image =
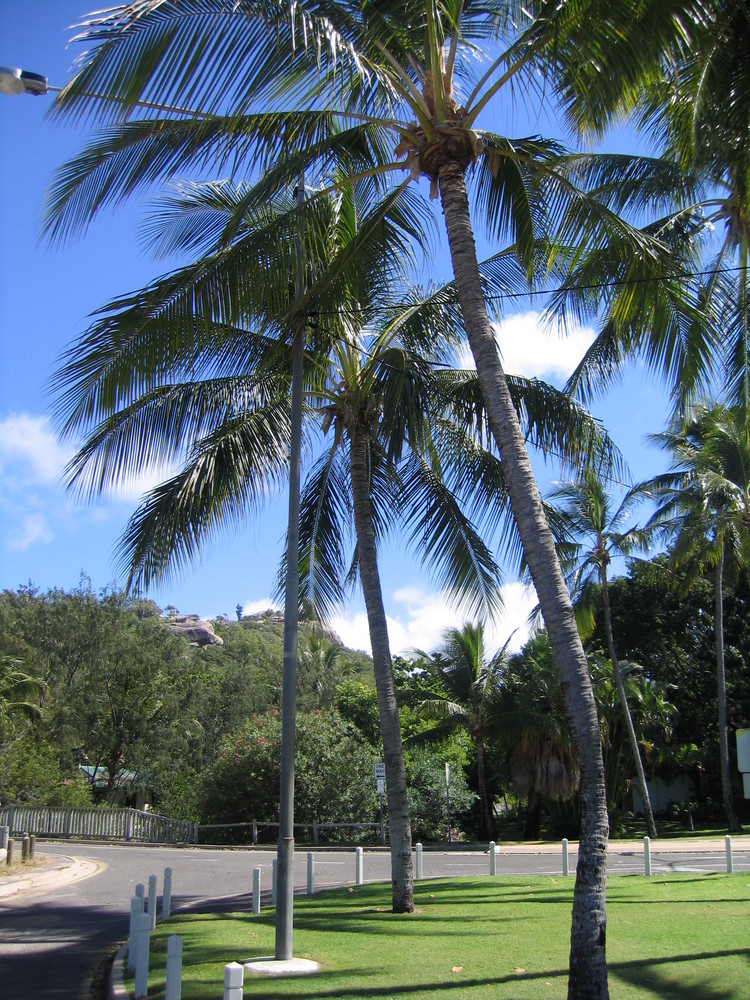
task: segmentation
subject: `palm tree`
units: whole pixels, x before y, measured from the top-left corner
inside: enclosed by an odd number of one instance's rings
[[[637,487],[641,492],[654,498],[658,505],[648,526],[674,541],[671,559],[698,572],[706,565],[712,566],[714,574],[715,622],[719,754],[724,808],[730,832],[741,832],[741,827],[734,810],[729,759],[723,625],[723,584],[726,573],[733,573],[750,558],[750,446],[744,409],[705,403],[695,407],[682,422],[675,421],[671,428],[652,439],[673,457],[671,471]]]
[[[612,627],[608,581],[608,567],[613,556],[628,556],[636,547],[643,547],[643,540],[635,530],[626,527],[638,494],[628,494],[615,511],[600,479],[592,472],[587,472],[576,481],[559,484],[550,497],[556,507],[553,525],[563,552],[562,561],[568,568],[571,590],[584,605],[592,596],[592,584],[595,580],[600,586],[606,639],[620,705],[625,723],[649,836],[656,839],[657,834],[638,740],[629,707],[620,664],[616,652]]]
[[[633,178],[645,168],[634,167],[628,184],[612,183],[623,173],[621,160],[578,158],[568,170],[556,144],[536,139],[510,139],[479,128],[478,118],[503,89],[524,78],[534,84],[534,61],[559,44],[556,5],[533,19],[522,5],[501,0],[490,5],[426,0],[415,5],[281,4],[240,0],[229,9],[221,0],[205,0],[197,10],[191,0],[145,0],[90,19],[80,37],[92,45],[77,74],[56,101],[57,111],[74,117],[91,111],[108,126],[102,137],[61,171],[51,194],[48,231],[61,236],[78,230],[102,207],[190,164],[235,165],[265,171],[254,196],[260,200],[291,184],[304,167],[325,195],[332,163],[349,177],[388,181],[406,168],[404,185],[425,175],[443,210],[458,295],[492,434],[502,456],[507,492],[552,643],[581,760],[582,827],[571,939],[570,996],[605,996],[607,991],[605,950],[606,802],[595,705],[585,657],[484,301],[484,291],[476,256],[466,178],[472,176],[480,210],[488,215],[493,237],[511,233],[518,259],[530,279],[539,245],[548,242],[575,257],[577,244],[606,242],[605,230],[617,240],[630,263],[629,281],[662,272],[663,245],[620,221],[611,208],[644,205]],[[596,179],[599,199],[587,199],[578,185]],[[139,101],[146,99],[153,108],[143,119],[130,120]],[[477,58],[484,46],[496,53],[483,64]],[[546,205],[556,226],[542,224]],[[183,59],[174,55],[183,51],[207,56]]]
[[[571,124],[580,131],[600,134],[625,119],[637,126],[664,158],[679,165],[695,179],[694,192],[682,203],[687,217],[699,210],[712,237],[694,246],[707,256],[692,255],[684,263],[684,282],[693,285],[697,308],[693,323],[684,326],[680,337],[666,335],[668,323],[646,323],[636,332],[621,320],[607,324],[573,381],[585,393],[602,384],[601,373],[618,369],[623,359],[638,350],[652,366],[662,368],[673,387],[676,413],[682,412],[713,384],[721,383],[726,400],[750,413],[750,322],[748,291],[750,256],[750,153],[746,139],[750,125],[750,23],[744,5],[715,0],[699,0],[688,4],[667,0],[663,3],[613,4],[603,9],[597,4],[597,31],[585,20],[562,35],[564,41],[554,57]],[[680,225],[682,244],[694,243],[691,226]],[[648,288],[643,288],[643,300],[651,298]]]
[[[17,720],[36,721],[42,716],[38,701],[45,688],[44,682],[23,671],[21,661],[8,655],[0,655],[0,741],[6,739],[12,732]]]
[[[515,793],[528,801],[523,835],[525,840],[539,840],[541,833],[542,806],[545,800],[564,801],[572,799],[579,786],[579,765],[570,729],[566,721],[563,696],[555,669],[549,638],[543,630],[533,634],[520,652],[508,658],[503,674],[499,698],[489,721],[493,733],[498,741],[507,745],[510,751],[509,765]]]
[[[483,624],[466,622],[462,628],[450,628],[443,633],[442,649],[431,654],[416,650],[420,667],[426,670],[437,683],[437,693],[422,703],[422,709],[427,716],[438,721],[438,725],[427,735],[437,737],[445,735],[457,727],[465,728],[473,741],[476,753],[477,781],[480,805],[480,835],[489,840],[494,840],[496,836],[493,808],[487,789],[485,755],[485,731],[493,697],[497,695],[499,674],[505,661],[505,647],[488,660],[485,645]]]

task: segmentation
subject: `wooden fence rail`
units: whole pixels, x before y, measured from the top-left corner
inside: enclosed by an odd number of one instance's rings
[[[10,836],[18,836],[26,833],[50,837],[94,839],[114,839],[155,843],[192,843],[194,838],[195,825],[189,821],[172,819],[133,809],[107,808],[74,808],[15,805],[0,808],[0,826],[8,825]]]

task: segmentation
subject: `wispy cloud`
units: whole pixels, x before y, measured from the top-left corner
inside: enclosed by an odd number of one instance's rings
[[[540,377],[560,386],[566,381],[593,341],[595,334],[590,327],[572,326],[565,332],[557,323],[544,321],[537,311],[528,311],[510,316],[494,325],[496,338],[501,354],[504,368],[507,373],[528,377]],[[474,367],[473,360],[468,350],[459,362],[466,367]]]

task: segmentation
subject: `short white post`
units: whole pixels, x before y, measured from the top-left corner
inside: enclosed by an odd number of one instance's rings
[[[172,867],[165,867],[164,872],[164,877],[162,903],[162,918],[165,919],[169,917],[171,913],[172,874]]]
[[[415,876],[416,880],[421,880],[423,877],[423,845],[418,842],[415,847],[416,855],[416,869]]]
[[[135,896],[131,898],[129,933],[127,968],[131,970],[135,968],[135,964],[137,931],[137,917],[143,913],[143,896]]]
[[[146,996],[148,988],[149,948],[150,938],[150,914],[143,912],[136,917],[136,947],[135,970],[135,990],[134,994],[135,1000]]]
[[[181,984],[183,943],[181,937],[174,935],[167,939],[167,960],[166,971],[165,1000],[181,1000]]]
[[[494,841],[490,841],[489,846],[490,875],[496,875],[496,851],[495,849],[496,845]]]
[[[277,902],[277,877],[278,859],[274,857],[272,865],[272,905],[275,906]]]
[[[646,835],[643,840],[644,846],[644,870],[646,876],[651,876],[651,865],[650,842],[650,838]]]
[[[358,885],[363,885],[364,880],[363,871],[363,848],[358,846],[355,850],[355,883]]]
[[[562,843],[562,870],[563,876],[569,876],[569,864],[568,851],[569,843],[567,838],[563,838]]]
[[[307,895],[310,896],[314,895],[315,867],[315,862],[313,852],[308,852],[307,857]]]
[[[256,866],[253,870],[252,912],[256,915],[259,915],[261,907],[260,902],[261,891],[260,887],[261,881],[261,868]]]
[[[157,875],[151,874],[148,880],[148,913],[151,920],[151,930],[155,929],[156,925],[157,891]]]
[[[224,971],[224,985],[223,1000],[243,1000],[244,966],[236,962],[225,965]]]
[[[145,898],[145,887],[143,883],[138,883],[135,887],[135,893],[136,897],[140,897],[143,901]],[[145,913],[145,907],[144,910]]]
[[[730,835],[726,835],[725,838],[726,866],[726,870],[728,874],[734,873],[733,872],[732,840]]]

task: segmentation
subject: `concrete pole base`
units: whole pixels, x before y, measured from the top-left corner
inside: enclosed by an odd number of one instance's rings
[[[301,976],[312,975],[318,972],[320,968],[319,963],[309,960],[294,958],[286,960],[280,960],[271,957],[250,960],[243,963],[245,971],[250,974],[273,976]]]

